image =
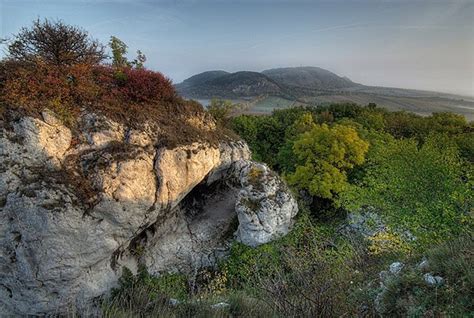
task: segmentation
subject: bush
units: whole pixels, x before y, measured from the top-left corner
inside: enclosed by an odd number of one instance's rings
[[[216,121],[223,126],[227,126],[228,122],[229,122],[232,111],[235,110],[236,106],[231,101],[227,100],[222,100],[214,98],[211,101],[210,105],[207,107],[207,111],[211,114]]]
[[[125,102],[138,103],[167,102],[173,101],[176,97],[176,93],[172,85],[171,81],[161,74],[162,73],[152,71],[142,68],[137,69],[131,68],[125,68],[121,71],[124,73],[126,79],[125,83],[116,83],[118,84],[116,88],[120,99]]]
[[[8,47],[8,57],[0,61],[0,101],[3,115],[7,108],[32,116],[39,116],[42,111],[47,108],[51,110],[69,126],[73,126],[79,112],[84,109],[95,112],[101,112],[115,120],[126,121],[130,124],[151,119],[153,117],[166,125],[182,120],[179,115],[190,114],[197,109],[192,103],[186,102],[178,97],[170,80],[159,73],[142,68],[146,57],[140,52],[136,60],[129,63],[123,55],[126,51],[126,45],[116,38],[112,38],[115,57],[114,66],[99,64],[105,58],[103,46],[89,37],[87,32],[59,21],[53,22],[36,20],[31,28],[23,28],[14,38]]]
[[[76,64],[62,67],[38,61],[31,64],[25,64],[8,61],[4,61],[1,76],[4,80],[0,88],[0,102],[11,107],[24,110],[33,115],[38,114],[47,107],[58,114],[69,113],[75,117],[81,108],[88,108],[94,111],[98,110],[108,112],[113,117],[122,117],[135,105],[142,107],[154,108],[160,105],[177,102],[177,96],[171,82],[160,73],[144,69],[136,69],[130,68],[118,69],[103,65]],[[124,117],[133,118],[139,114],[134,113]]]
[[[41,21],[37,19],[31,28],[22,28],[9,45],[7,50],[8,54],[8,58],[22,63],[29,62],[41,62],[58,66],[62,66],[78,64],[87,64],[92,65],[97,64],[105,58],[104,47],[97,41],[90,38],[87,32],[77,27],[68,25],[61,21],[51,21],[47,20]]]
[[[4,103],[11,106],[28,110],[34,112],[38,112],[46,108],[52,108],[52,110],[59,110],[59,108],[67,108],[71,110],[77,103],[86,105],[91,102],[96,101],[102,88],[93,80],[93,67],[86,64],[77,64],[67,67],[59,67],[39,61],[32,64],[25,64],[6,61],[4,70],[7,71],[2,75],[5,79],[1,88],[1,95],[0,100]]]
[[[456,145],[446,136],[433,135],[420,147],[415,140],[394,140],[388,143],[380,143],[369,153],[368,164],[364,177],[359,181],[357,186],[350,187],[342,196],[342,204],[351,211],[367,206],[374,207],[386,215],[391,225],[396,229],[407,229],[418,238],[415,242],[419,245],[427,245],[455,237],[472,226],[472,216],[469,214],[473,204],[472,181],[464,171],[463,163],[460,159]]]

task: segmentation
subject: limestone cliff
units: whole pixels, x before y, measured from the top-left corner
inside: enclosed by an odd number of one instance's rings
[[[240,141],[222,140],[217,143],[198,141],[170,146],[160,142],[160,128],[150,123],[140,128],[132,128],[93,113],[83,113],[74,132],[67,128],[49,112],[43,112],[42,118],[21,117],[2,124],[0,139],[0,312],[15,314],[31,314],[35,315],[59,313],[72,306],[80,308],[95,298],[106,293],[117,284],[123,265],[133,270],[142,263],[154,274],[172,271],[191,271],[197,267],[213,265],[216,259],[224,254],[235,230],[235,237],[246,244],[254,246],[264,243],[287,233],[297,209],[296,202],[282,181],[266,167],[250,162],[250,152],[246,144]],[[210,134],[216,127],[197,117],[182,123],[207,129]],[[259,206],[249,210],[248,200],[258,201]],[[249,175],[254,166],[264,172]],[[239,221],[238,230],[231,227],[237,217]]]

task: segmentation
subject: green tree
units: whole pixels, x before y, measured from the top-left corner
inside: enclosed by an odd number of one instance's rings
[[[473,205],[472,182],[468,174],[464,173],[464,166],[459,157],[458,150],[456,146],[449,137],[442,135],[431,135],[420,148],[416,140],[412,139],[393,140],[385,143],[378,143],[368,154],[368,166],[364,176],[357,185],[353,185],[340,196],[341,204],[348,209],[354,211],[366,206],[374,207],[382,213],[390,224],[397,228],[408,229],[418,238],[417,242],[429,244],[445,240],[458,234],[472,222],[471,210]]]
[[[426,119],[430,126],[430,130],[435,131],[440,133],[457,134],[461,133],[469,126],[464,116],[448,112],[442,112],[440,113],[434,113]]]
[[[145,63],[147,59],[145,55],[140,51],[142,50],[137,50],[137,56],[132,63],[133,64],[135,68],[140,69],[144,67],[144,63]]]
[[[214,118],[217,122],[224,126],[228,125],[232,111],[237,107],[229,100],[225,100],[221,99],[213,98],[207,108],[207,110]]]
[[[469,132],[458,134],[454,136],[454,140],[455,140],[460,152],[460,155],[465,159],[471,163],[474,163],[474,131],[470,132]]]
[[[254,160],[263,161],[273,168],[275,168],[278,163],[277,156],[279,151],[285,140],[285,131],[282,124],[273,116],[242,115],[237,117],[233,118],[231,128],[237,133],[248,143],[252,152]]]
[[[430,129],[427,121],[422,117],[418,115],[402,111],[400,112],[390,112],[386,113],[385,118],[385,130],[395,137],[398,138],[415,138],[419,141],[421,141],[427,136]]]
[[[302,114],[299,118],[294,121],[294,123],[287,128],[285,134],[285,142],[279,150],[278,155],[278,167],[281,172],[286,173],[290,173],[294,172],[297,163],[297,159],[294,153],[293,149],[295,141],[300,135],[314,128],[316,124],[311,113],[306,112]]]
[[[317,126],[311,113],[307,112],[305,113],[304,113],[298,118],[286,129],[285,134],[285,139],[293,139],[306,132],[311,130]]]
[[[332,127],[322,123],[322,125],[317,125],[309,131],[301,135],[294,143],[294,153],[298,162],[295,172],[287,176],[289,183],[300,189],[306,190],[312,195],[327,199],[333,199],[334,195],[344,190],[348,186],[347,177],[347,171],[358,165],[363,163],[369,147],[368,143],[359,137],[358,133],[354,128],[337,124]]]
[[[282,109],[277,109],[272,112],[271,116],[275,118],[280,124],[283,130],[285,130],[304,114],[310,112],[306,107],[302,107],[301,106],[297,107],[294,107]]]
[[[128,47],[123,41],[118,38],[114,36],[111,36],[109,43],[109,45],[112,51],[112,65],[116,67],[125,67],[130,66],[130,64],[127,59],[126,55],[127,53]]]
[[[256,146],[257,160],[260,160],[266,163],[274,169],[278,163],[277,158],[279,150],[284,142],[284,130],[280,122],[272,116],[260,116],[258,119],[258,129],[256,138],[258,142]]]
[[[374,108],[370,108],[369,106],[361,112],[362,113],[358,115],[353,119],[367,129],[382,130],[383,130],[385,126],[384,117],[384,113]]]
[[[257,116],[249,115],[241,115],[233,118],[231,122],[231,126],[232,130],[236,132],[241,138],[246,141],[254,157],[255,157],[258,141],[257,142],[258,124],[258,120]]]

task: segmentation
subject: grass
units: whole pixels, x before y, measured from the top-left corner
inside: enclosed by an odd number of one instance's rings
[[[201,270],[195,278],[171,273],[157,277],[149,275],[143,267],[137,276],[125,271],[119,288],[102,305],[104,317],[334,317],[371,317],[380,315],[375,308],[375,300],[381,291],[379,273],[395,261],[401,261],[406,265],[401,273],[386,281],[387,290],[379,299],[385,310],[381,317],[473,317],[474,309],[471,297],[474,291],[474,272],[472,268],[474,261],[474,241],[470,235],[428,249],[421,253],[409,256],[399,253],[371,254],[369,250],[370,242],[344,238],[337,234],[336,225],[331,226],[314,223],[308,215],[303,212],[290,235],[253,249],[237,242],[232,246],[229,257],[221,262],[217,268]],[[442,286],[430,286],[423,280],[423,274],[428,272],[443,277],[445,282]],[[417,266],[424,257],[428,260],[429,268],[421,269]],[[228,304],[220,309],[212,306],[222,302]],[[169,303],[172,298],[180,300],[179,304]]]
[[[379,307],[383,309],[383,316],[410,317],[474,317],[474,305],[472,298],[474,291],[474,271],[472,265],[474,261],[474,242],[472,237],[464,236],[433,247],[423,253],[405,259],[405,266],[399,275],[393,276],[385,282],[386,290],[371,288],[365,289],[366,297],[369,293],[372,300],[379,293]],[[426,273],[441,276],[445,282],[441,285],[435,286],[427,284],[422,276]],[[418,266],[422,259],[426,259],[429,265],[426,269]]]

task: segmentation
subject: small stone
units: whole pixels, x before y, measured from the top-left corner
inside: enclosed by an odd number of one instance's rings
[[[45,110],[41,112],[42,117],[44,122],[52,126],[57,126],[62,124],[60,120],[56,118],[56,117],[53,112],[52,112],[49,110]]]
[[[429,268],[429,264],[428,260],[424,259],[418,264],[417,268],[421,271],[424,271],[428,269]]]
[[[403,269],[404,265],[403,263],[399,262],[395,262],[390,265],[390,270],[389,268],[390,273],[397,275],[395,274],[397,274]]]
[[[169,304],[172,306],[176,306],[180,304],[182,302],[178,300],[173,298],[170,298],[169,300]]]
[[[423,277],[426,283],[431,286],[439,286],[443,284],[444,283],[444,279],[442,277],[438,276],[434,276],[430,273],[426,273]]]
[[[219,303],[212,305],[211,304],[211,308],[216,309],[221,309],[226,308],[230,306],[231,305],[225,302],[219,302]]]

